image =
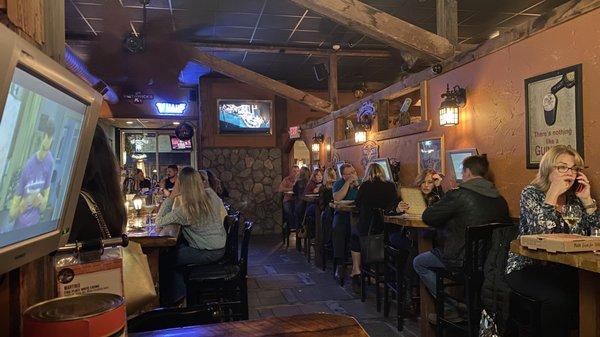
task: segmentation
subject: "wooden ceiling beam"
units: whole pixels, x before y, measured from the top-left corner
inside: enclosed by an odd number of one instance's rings
[[[211,68],[213,70],[247,84],[265,89],[273,92],[282,97],[288,98],[308,106],[312,109],[328,113],[332,111],[331,103],[300,90],[235,64],[198,50],[194,48],[184,47],[188,50],[193,60]]]
[[[458,33],[457,0],[437,0],[436,5],[436,11],[437,35],[441,36],[447,39],[452,45],[456,46],[458,42]]]
[[[248,44],[223,42],[193,41],[192,44],[202,50],[217,52],[221,51],[228,52],[244,52],[267,53],[285,54],[294,55],[307,55],[312,54],[313,56],[328,57],[334,52],[332,49],[322,48],[306,48],[291,46],[280,45]],[[393,57],[393,52],[386,50],[347,50],[343,48],[335,52],[340,57],[361,57],[384,58],[389,58]]]
[[[454,56],[454,46],[446,39],[361,2],[357,0],[290,0],[296,4],[320,14],[349,28],[383,42],[398,50],[406,50],[418,55],[439,60],[443,60]]]

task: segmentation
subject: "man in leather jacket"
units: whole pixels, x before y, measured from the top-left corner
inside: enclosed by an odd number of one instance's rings
[[[423,214],[422,219],[429,226],[436,228],[437,232],[436,240],[437,246],[431,251],[419,254],[412,262],[415,270],[431,294],[435,296],[435,273],[427,268],[443,268],[452,269],[462,267],[465,251],[465,230],[467,226],[510,221],[507,203],[491,182],[484,178],[488,172],[489,164],[485,156],[470,156],[463,161],[463,182],[455,189],[451,190],[438,202],[427,208]]]

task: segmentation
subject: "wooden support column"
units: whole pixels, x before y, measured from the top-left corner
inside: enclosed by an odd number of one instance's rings
[[[420,56],[442,60],[454,56],[454,46],[446,39],[391,15],[357,0],[290,0],[298,5],[304,7],[363,34],[383,42],[396,49],[410,51]]]
[[[457,9],[457,0],[437,0],[436,3],[437,29],[437,34],[442,37],[446,38],[452,45],[456,46],[458,43],[458,32]]]
[[[389,100],[379,100],[377,106],[376,118],[377,120],[377,127],[378,127],[377,131],[381,131],[386,130],[389,128]]]
[[[308,106],[313,109],[328,113],[332,111],[331,103],[317,97],[265,76],[233,63],[203,52],[182,45],[182,47],[188,50],[192,59],[207,66],[220,73],[250,85],[259,87],[273,92],[282,97],[288,98]]]
[[[44,14],[43,27],[44,37],[42,45],[42,51],[56,61],[64,65],[65,43],[65,1],[47,0],[43,0],[43,8]]]
[[[329,57],[329,75],[328,80],[329,96],[331,105],[334,111],[339,107],[338,100],[338,57],[336,53],[331,53]]]

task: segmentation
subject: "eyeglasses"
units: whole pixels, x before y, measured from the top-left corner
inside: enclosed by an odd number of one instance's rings
[[[563,165],[556,165],[558,166],[554,166],[559,173],[567,173],[570,169],[571,171],[571,172],[576,174],[581,171],[582,171],[582,168],[577,166],[567,167],[569,166]]]

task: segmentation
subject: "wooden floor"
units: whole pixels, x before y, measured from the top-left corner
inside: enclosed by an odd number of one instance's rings
[[[324,312],[350,315],[356,318],[372,337],[386,336],[395,336],[412,337],[419,336],[419,328],[418,321],[405,320],[405,330],[399,334],[395,327],[394,311],[390,314],[390,318],[384,319],[383,314],[376,311],[374,288],[371,288],[367,301],[362,303],[358,295],[353,293],[349,285],[345,288],[338,286],[332,278],[330,264],[325,272],[306,262],[305,257],[296,251],[294,242],[290,241],[290,248],[286,249],[282,244],[279,236],[253,236],[250,243],[249,270],[249,293],[250,319],[274,316],[286,316],[307,313]]]

